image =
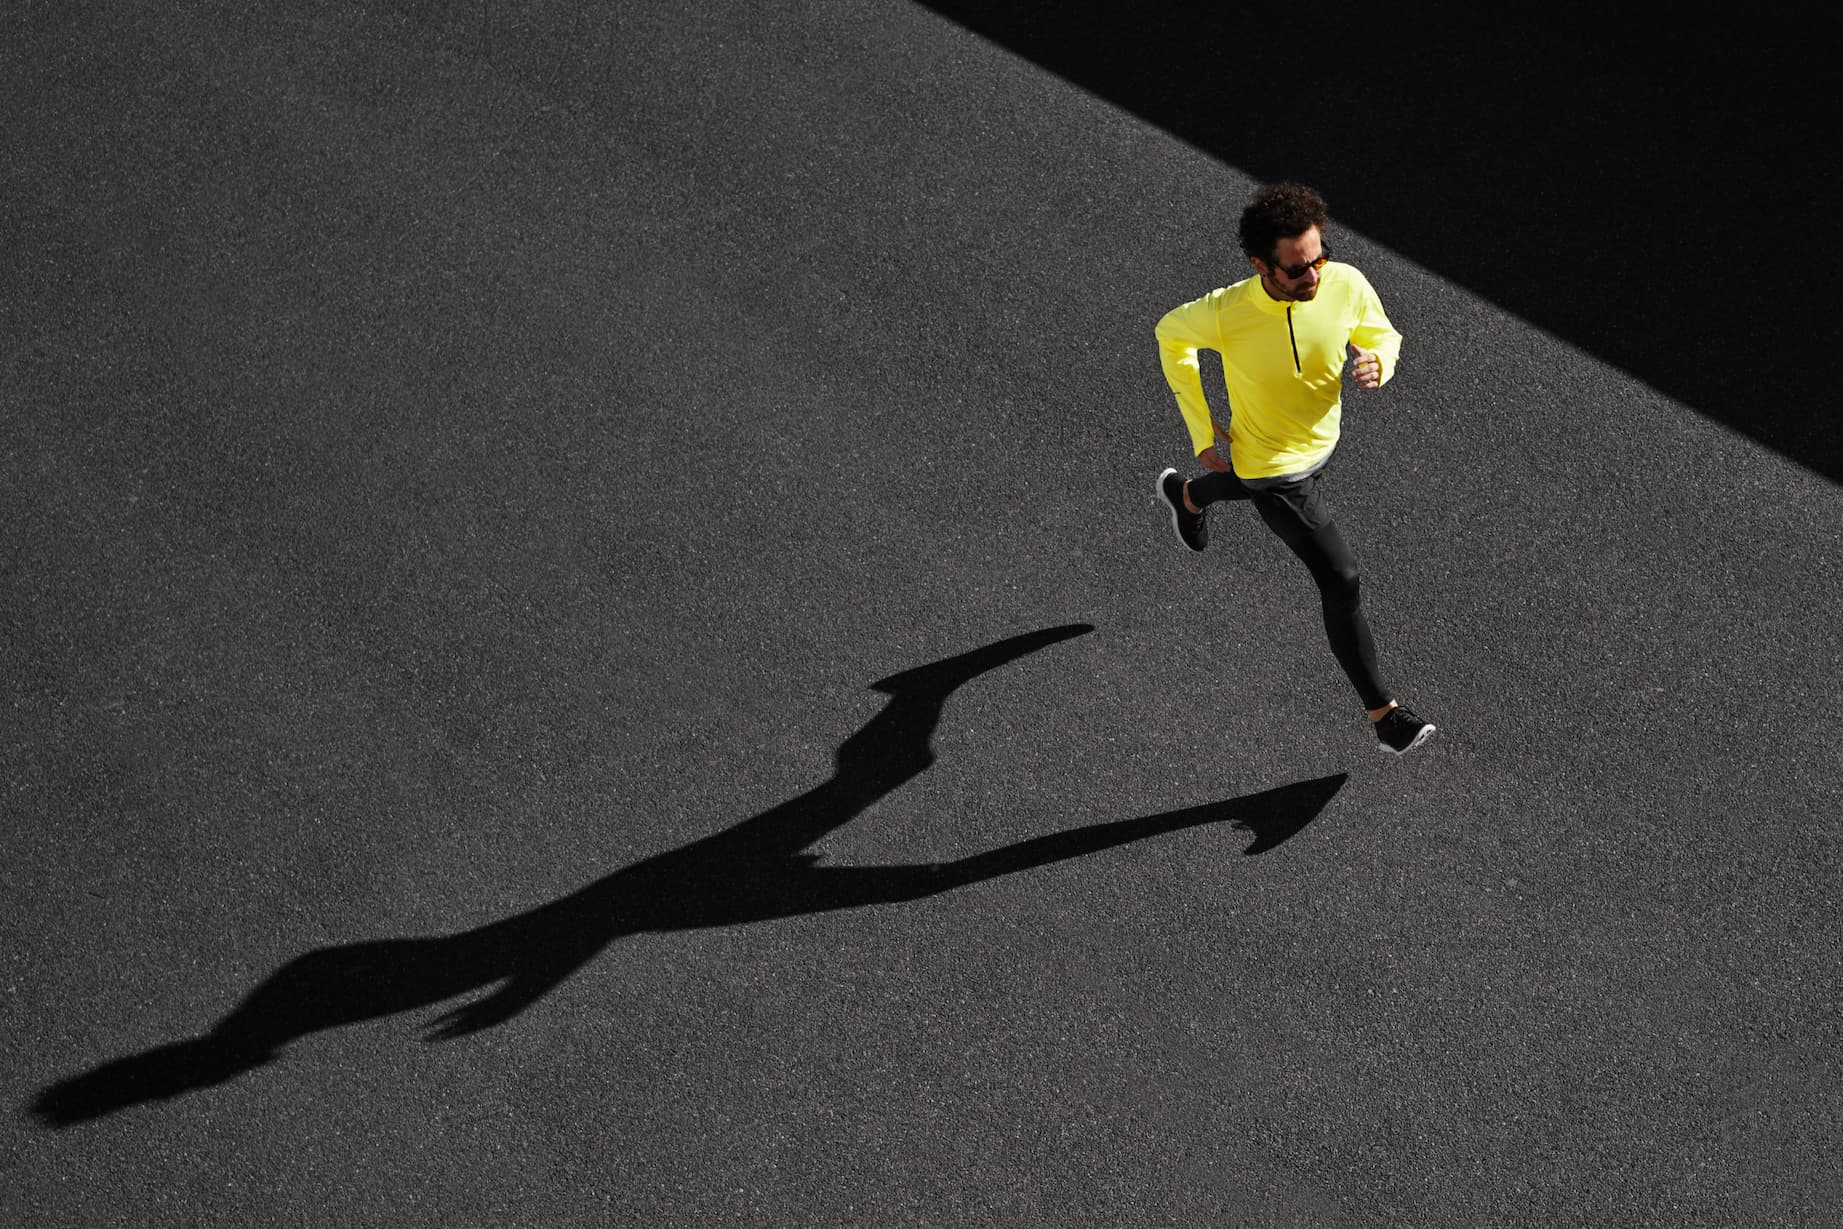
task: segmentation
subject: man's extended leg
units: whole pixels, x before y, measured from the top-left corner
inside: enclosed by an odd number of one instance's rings
[[[1352,550],[1334,521],[1310,531],[1289,524],[1284,528],[1268,523],[1308,569],[1319,590],[1325,629],[1332,652],[1369,711],[1387,708],[1393,700],[1380,675],[1372,634],[1361,606],[1361,572]]]
[[[1380,676],[1374,640],[1361,605],[1361,575],[1355,556],[1335,522],[1328,519],[1316,528],[1309,528],[1299,520],[1296,509],[1277,499],[1260,498],[1254,502],[1269,526],[1306,565],[1319,590],[1326,633],[1332,652],[1360,697],[1375,727],[1379,749],[1400,755],[1423,744],[1436,728],[1396,702]]]

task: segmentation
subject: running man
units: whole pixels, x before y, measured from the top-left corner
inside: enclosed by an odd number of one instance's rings
[[[1436,728],[1397,702],[1380,677],[1372,635],[1361,607],[1358,564],[1320,490],[1339,438],[1344,368],[1360,389],[1376,390],[1393,375],[1402,341],[1366,278],[1351,265],[1333,262],[1324,234],[1327,221],[1324,201],[1312,190],[1294,183],[1262,187],[1240,217],[1239,239],[1256,275],[1173,309],[1156,327],[1162,366],[1205,473],[1187,481],[1172,467],[1160,473],[1155,487],[1180,541],[1193,552],[1206,549],[1209,505],[1226,501],[1250,501],[1270,530],[1307,566],[1321,593],[1324,623],[1332,651],[1369,713],[1380,750],[1399,755],[1423,744]],[[1231,415],[1226,431],[1213,420],[1202,386],[1197,353],[1204,348],[1220,352]]]

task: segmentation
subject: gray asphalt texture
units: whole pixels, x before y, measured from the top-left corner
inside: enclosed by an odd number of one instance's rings
[[[1820,466],[1763,446],[1334,216],[1334,245],[1375,284],[1407,341],[1398,378],[1348,402],[1330,493],[1358,553],[1386,674],[1441,733],[1408,759],[1385,760],[1325,646],[1310,581],[1246,508],[1219,509],[1206,555],[1182,551],[1151,499],[1153,475],[1188,452],[1151,337],[1164,309],[1244,275],[1231,235],[1249,175],[919,5],[894,3],[693,4],[11,6],[0,17],[4,652],[0,1225],[648,1225],[1823,1226],[1843,1220],[1838,888],[1843,494]]]

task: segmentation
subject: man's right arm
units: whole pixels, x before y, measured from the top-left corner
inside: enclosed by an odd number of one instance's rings
[[[1200,349],[1220,349],[1220,336],[1216,321],[1215,302],[1219,291],[1171,310],[1157,323],[1156,330],[1162,367],[1192,440],[1194,453],[1201,455],[1215,445],[1215,433],[1209,407],[1203,390],[1198,355]]]

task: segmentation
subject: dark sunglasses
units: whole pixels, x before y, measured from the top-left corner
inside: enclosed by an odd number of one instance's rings
[[[1270,263],[1270,267],[1292,281],[1304,276],[1307,271],[1321,269],[1332,259],[1331,250],[1327,244],[1321,250],[1321,256],[1315,260],[1288,267]]]

